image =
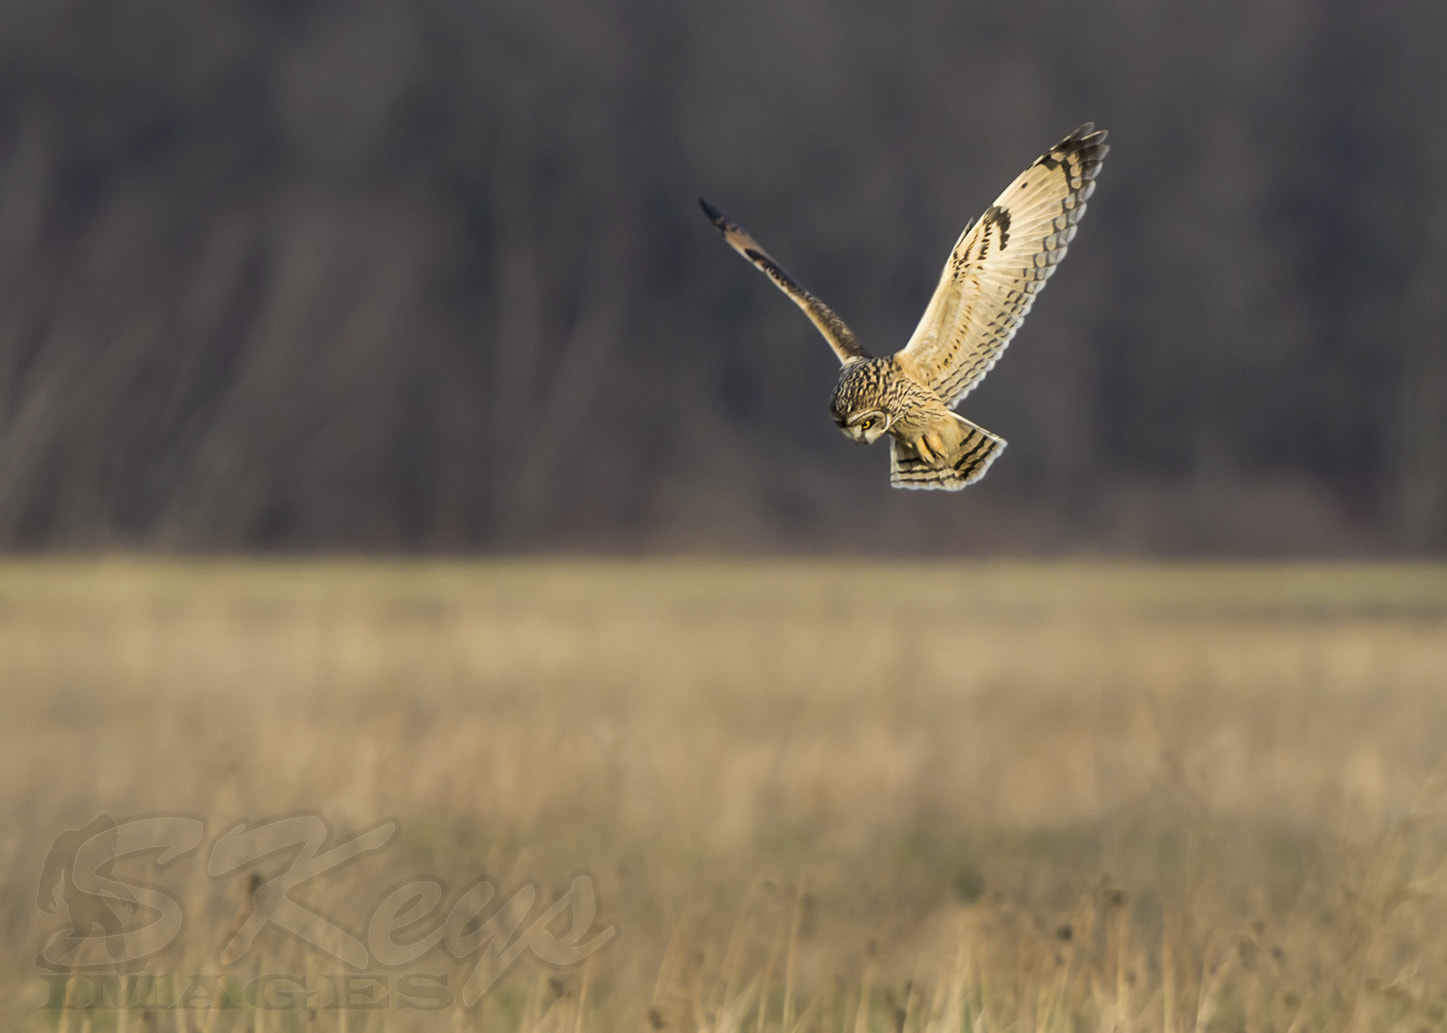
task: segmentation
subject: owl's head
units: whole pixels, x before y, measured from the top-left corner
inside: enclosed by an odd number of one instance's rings
[[[857,442],[870,444],[888,431],[896,416],[888,400],[888,386],[894,375],[892,360],[885,358],[852,362],[845,365],[831,401],[831,411],[836,423],[844,434]]]
[[[867,409],[844,414],[836,413],[836,421],[844,434],[853,440],[865,444],[871,444],[888,431],[893,419],[890,415],[879,409]]]

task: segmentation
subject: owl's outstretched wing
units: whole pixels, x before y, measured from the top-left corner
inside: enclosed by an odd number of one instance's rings
[[[869,354],[858,342],[844,321],[825,304],[796,282],[747,232],[724,216],[719,210],[700,197],[700,206],[731,246],[764,273],[802,309],[822,334],[843,364],[870,358]]]
[[[1107,133],[1086,122],[1024,171],[977,220],[965,228],[945,267],[937,289],[911,339],[900,352],[949,406],[955,405],[990,370],[1023,321],[1044,284],[1064,255],[1085,210],[1108,146],[1104,143]]]

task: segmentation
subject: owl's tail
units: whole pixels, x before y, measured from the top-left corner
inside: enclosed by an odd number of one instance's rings
[[[896,439],[892,441],[891,466],[891,482],[896,488],[911,489],[958,490],[980,479],[1006,445],[1004,439],[951,412],[950,416],[960,424],[961,439],[949,455],[942,456],[938,465],[922,460],[910,446]]]

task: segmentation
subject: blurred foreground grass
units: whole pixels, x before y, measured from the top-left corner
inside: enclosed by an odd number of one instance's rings
[[[0,565],[0,859],[3,863],[0,1023],[5,1029],[704,1031],[871,1033],[1020,1030],[1419,1030],[1447,1025],[1447,569],[1440,567],[1236,567],[749,562],[229,563],[36,561]],[[401,883],[433,879],[445,888],[441,912],[407,927],[409,943],[438,925],[455,896],[485,876],[503,899],[532,884],[543,907],[585,874],[614,937],[584,963],[551,967],[524,953],[471,1011],[455,1005],[483,954],[438,946],[401,965],[369,964],[352,1008],[331,1007],[347,965],[273,925],[227,967],[220,951],[248,909],[246,876],[274,879],[297,859],[284,850],[232,874],[208,875],[208,849],[230,828],[300,813],[321,816],[336,844],[390,819],[399,829],[385,846],[307,882],[291,896],[364,940],[379,903]],[[205,823],[205,845],[160,869],[153,854],[117,860],[117,878],[160,888],[183,902],[187,925],[166,950],[147,960],[135,1009],[42,1007],[64,982],[39,976],[35,956],[64,921],[35,907],[50,844],[98,816],[182,815]],[[252,1008],[245,989],[270,972],[296,991],[281,1007]]]

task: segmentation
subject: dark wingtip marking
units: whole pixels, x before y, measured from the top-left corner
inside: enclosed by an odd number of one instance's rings
[[[1080,163],[1090,179],[1089,170],[1098,167],[1110,149],[1104,142],[1108,135],[1108,130],[1095,130],[1093,122],[1085,122],[1038,159],[1031,167],[1042,166],[1052,172],[1072,161]]]
[[[698,198],[701,208],[717,228],[723,231],[727,229],[728,221],[721,211],[706,201],[703,197]]]

